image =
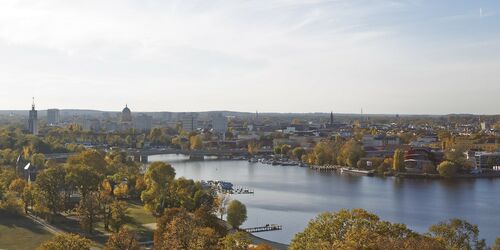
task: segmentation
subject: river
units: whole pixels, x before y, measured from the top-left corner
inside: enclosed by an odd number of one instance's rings
[[[443,220],[451,218],[461,218],[478,225],[480,230],[480,236],[492,244],[496,237],[500,237],[500,179],[460,179],[452,180],[406,179],[342,175],[337,173],[322,173],[294,166],[274,166],[242,161],[222,161],[218,160],[190,161],[185,157],[172,155],[150,156],[149,161],[163,161],[171,163],[175,169],[178,177],[184,177],[196,180],[222,180],[231,182],[236,186],[241,186],[255,191],[254,195],[233,195],[232,199],[238,199],[247,206],[248,219],[242,227],[253,227],[268,224],[283,224],[283,230],[255,234],[259,237],[282,243],[289,244],[294,235],[304,229],[309,221],[323,211],[336,211],[341,209],[362,208],[374,213],[388,221],[407,224],[411,229],[420,232],[426,232],[429,226]]]

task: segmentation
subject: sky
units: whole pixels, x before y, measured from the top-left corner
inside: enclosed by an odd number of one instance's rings
[[[32,96],[36,99],[37,109],[62,108],[120,110],[127,104],[134,111],[192,111],[225,110],[258,112],[314,112],[359,113],[362,107],[365,113],[404,114],[444,114],[455,113],[500,114],[500,0],[467,0],[209,0],[0,0],[0,110],[30,109]]]

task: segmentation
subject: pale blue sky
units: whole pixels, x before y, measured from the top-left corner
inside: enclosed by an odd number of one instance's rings
[[[78,1],[56,0],[1,0],[0,5],[0,109],[25,109],[30,107],[31,97],[36,96],[38,108],[82,108],[108,110],[120,110],[127,102],[133,111],[189,111],[218,110],[294,112],[322,112],[357,113],[362,106],[367,113],[396,113],[429,114],[462,113],[500,114],[500,1],[420,0],[207,0],[94,0]]]

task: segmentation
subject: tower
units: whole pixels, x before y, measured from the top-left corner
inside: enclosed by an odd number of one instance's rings
[[[32,108],[29,112],[28,127],[29,132],[34,135],[38,135],[38,120],[37,111],[35,108],[35,104],[34,99],[33,97]]]
[[[334,120],[333,112],[331,112],[330,117],[330,125],[333,126]]]

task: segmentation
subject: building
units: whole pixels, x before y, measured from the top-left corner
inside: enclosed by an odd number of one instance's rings
[[[151,130],[153,121],[153,117],[145,114],[140,114],[134,118],[134,127],[137,131],[141,132],[145,132]]]
[[[224,140],[225,138],[225,134],[228,128],[228,122],[227,117],[223,116],[222,113],[217,113],[212,119],[212,127],[215,134],[220,135],[221,135]]]
[[[389,146],[400,145],[400,141],[399,137],[394,136],[374,135],[366,135],[362,137],[362,142],[365,148],[366,147],[384,147]]]
[[[50,125],[56,125],[60,123],[60,113],[59,109],[48,109],[47,112],[47,123]]]
[[[182,129],[185,131],[190,132],[197,130],[198,120],[198,115],[195,113],[187,113],[181,116]]]
[[[35,108],[35,104],[33,99],[32,109],[29,112],[28,125],[28,129],[30,133],[34,135],[38,135],[39,131],[38,130],[38,113],[36,109]]]
[[[122,111],[122,113],[121,122],[128,123],[132,122],[132,115],[131,111],[128,107],[128,105],[126,105],[126,106]]]
[[[499,166],[500,164],[500,152],[486,152],[483,151],[479,152],[475,152],[474,156],[475,158],[477,167],[482,168],[493,168],[493,166]]]

